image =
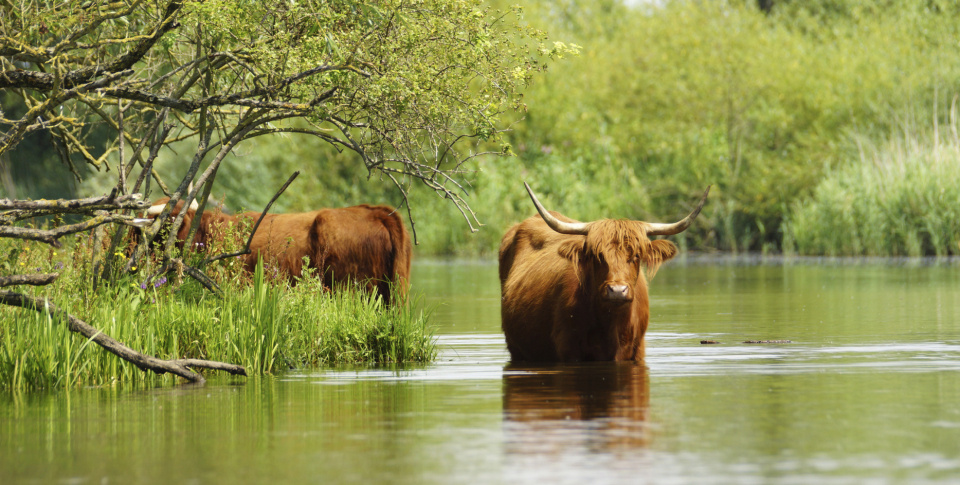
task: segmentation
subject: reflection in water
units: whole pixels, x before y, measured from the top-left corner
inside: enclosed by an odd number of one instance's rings
[[[503,409],[508,452],[537,453],[563,453],[582,448],[591,451],[645,447],[650,439],[647,421],[649,406],[649,380],[646,365],[629,362],[603,362],[595,363],[536,366],[508,364],[504,369]]]

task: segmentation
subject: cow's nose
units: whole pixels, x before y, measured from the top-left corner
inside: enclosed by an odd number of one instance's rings
[[[619,301],[624,302],[633,300],[629,285],[606,285],[605,299],[609,301]]]

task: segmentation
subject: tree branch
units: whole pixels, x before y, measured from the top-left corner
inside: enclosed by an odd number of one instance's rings
[[[51,274],[16,275],[0,277],[0,287],[19,285],[24,285],[43,286],[53,283],[59,276],[58,272]]]
[[[183,6],[183,0],[173,0],[168,4],[163,18],[152,34],[144,38],[126,54],[120,56],[113,62],[108,64],[85,67],[69,72],[61,79],[56,74],[43,72],[18,69],[14,70],[6,70],[0,73],[0,89],[10,88],[15,89],[24,88],[45,91],[57,88],[70,89],[81,85],[96,77],[129,69],[142,59],[146,54],[164,34],[173,29],[179,27],[179,23],[175,19],[176,15]]]
[[[152,223],[151,219],[136,218],[132,216],[101,212],[91,218],[80,223],[62,226],[55,229],[45,230],[12,226],[0,226],[0,237],[10,237],[38,241],[60,248],[62,244],[57,240],[63,236],[79,232],[86,232],[98,226],[109,223],[119,223],[139,227],[145,227]]]
[[[224,254],[209,258],[203,261],[199,266],[204,267],[208,264],[223,259],[250,254],[251,252],[250,247],[253,238],[260,224],[267,214],[272,205],[301,172],[295,171],[291,176],[272,198],[265,207],[257,221],[253,227],[244,248],[238,252],[228,254]]]
[[[79,210],[139,209],[146,208],[149,204],[141,200],[143,194],[136,193],[128,195],[116,196],[114,194],[81,199],[33,200],[22,200],[0,199],[0,210],[9,210],[13,209],[26,210],[47,210],[53,212],[71,212]]]

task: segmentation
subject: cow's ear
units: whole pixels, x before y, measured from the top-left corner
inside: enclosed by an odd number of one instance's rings
[[[647,275],[648,279],[652,279],[655,275],[660,265],[676,256],[678,252],[676,245],[672,242],[667,240],[651,240],[650,250],[643,255],[644,262],[647,268]]]
[[[583,254],[586,237],[582,238],[577,238],[561,243],[558,249],[558,254],[564,258],[575,262],[579,261]]]

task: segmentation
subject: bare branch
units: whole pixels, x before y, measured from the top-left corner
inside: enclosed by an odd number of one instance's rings
[[[51,274],[42,274],[22,275],[0,276],[0,287],[19,285],[24,285],[43,286],[53,283],[59,276],[58,272]]]
[[[142,201],[142,194],[136,193],[122,196],[108,195],[81,199],[31,200],[22,200],[0,199],[0,210],[46,210],[52,212],[72,212],[80,210],[138,209],[146,208],[148,204]]]
[[[48,111],[79,95],[108,85],[120,78],[133,74],[133,70],[129,69],[108,75],[96,81],[76,87],[49,98],[39,105],[32,108],[7,132],[0,136],[0,153],[10,150],[19,142],[27,131],[28,127],[40,117],[45,116]]]
[[[85,221],[48,230],[10,226],[0,226],[0,237],[10,237],[37,241],[52,245],[57,248],[61,247],[58,239],[66,235],[88,231],[98,226],[109,223],[119,223],[139,227],[145,227],[154,221],[148,219],[136,218],[132,216],[115,214],[98,211],[97,215]]]

